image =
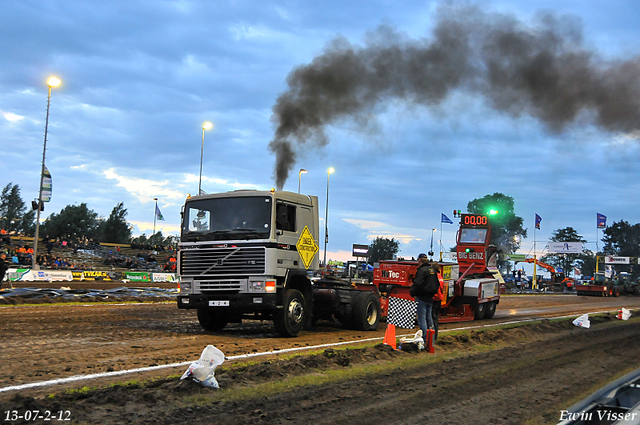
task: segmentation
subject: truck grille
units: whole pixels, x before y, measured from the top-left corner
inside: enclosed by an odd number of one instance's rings
[[[224,248],[205,248],[180,251],[180,274],[185,277],[202,278],[227,276],[232,277],[247,276],[265,273],[265,247],[226,247]]]
[[[240,292],[243,288],[242,281],[201,281],[196,288],[196,292],[199,288],[199,292],[221,292],[236,293]]]

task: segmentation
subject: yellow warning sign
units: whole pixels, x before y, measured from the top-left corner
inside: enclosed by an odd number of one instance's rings
[[[306,269],[308,269],[310,266],[316,253],[318,252],[319,248],[307,226],[305,226],[296,245],[297,250],[300,257]]]

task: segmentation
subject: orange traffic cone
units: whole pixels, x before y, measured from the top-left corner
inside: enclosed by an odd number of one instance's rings
[[[433,344],[434,342],[435,330],[433,329],[429,329],[425,332],[427,332],[427,346],[424,348],[430,353],[435,353],[435,349]]]
[[[390,346],[395,350],[396,348],[396,340],[395,325],[391,324],[388,324],[383,343]]]

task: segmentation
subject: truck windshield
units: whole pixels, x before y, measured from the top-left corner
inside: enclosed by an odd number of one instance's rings
[[[255,239],[268,239],[270,234],[272,203],[270,197],[236,197],[234,198],[219,198],[189,201],[185,207],[182,228],[182,241]]]
[[[479,228],[461,228],[460,231],[460,238],[459,243],[484,243],[486,238],[487,233],[487,229]]]

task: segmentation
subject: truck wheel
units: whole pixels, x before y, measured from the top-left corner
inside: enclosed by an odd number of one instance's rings
[[[633,287],[633,294],[636,295],[640,295],[640,285],[637,285]]]
[[[301,292],[295,289],[289,289],[284,293],[283,309],[276,312],[274,318],[274,325],[278,333],[286,337],[295,337],[302,330],[306,321],[307,312],[305,299]]]
[[[199,308],[197,312],[198,321],[203,328],[208,331],[215,331],[222,330],[228,323],[228,316],[223,310],[219,309]]]
[[[477,303],[474,308],[475,318],[475,320],[481,320],[484,318],[486,310],[486,303]]]
[[[377,329],[380,320],[381,312],[380,302],[377,296],[371,292],[363,292],[355,295],[352,308],[352,322],[356,330],[369,331]]]
[[[494,301],[487,303],[485,308],[484,319],[490,319],[494,316],[496,309],[497,305],[495,301]]]

